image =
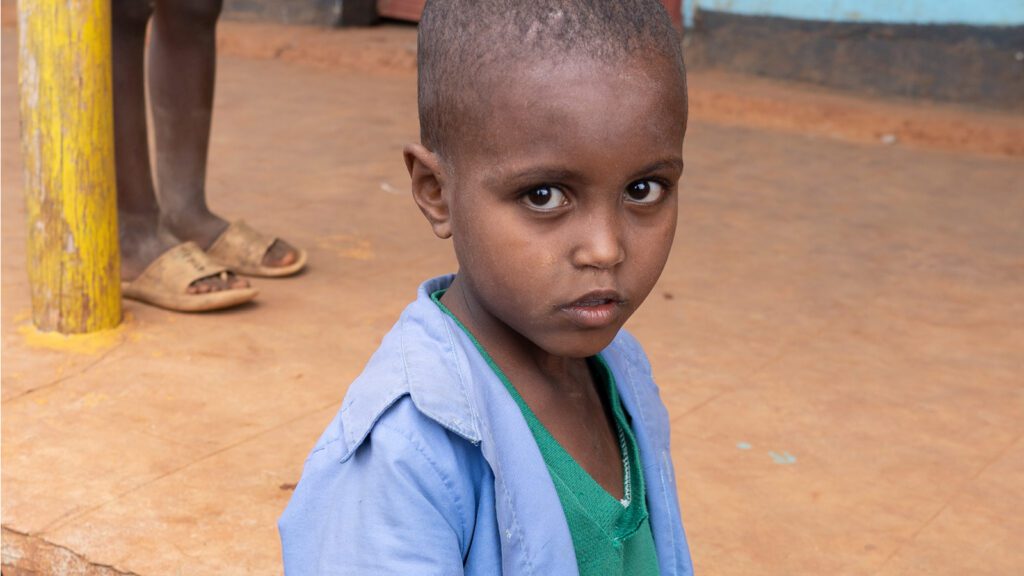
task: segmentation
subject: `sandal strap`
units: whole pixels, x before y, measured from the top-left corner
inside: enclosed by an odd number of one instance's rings
[[[262,266],[263,259],[277,238],[263,234],[250,226],[242,220],[238,220],[231,223],[206,252],[216,261],[225,263],[229,267],[253,268]]]
[[[165,252],[148,266],[134,282],[139,285],[148,284],[152,286],[164,286],[179,294],[187,294],[188,287],[198,280],[227,272],[227,268],[212,261],[196,243],[190,241],[178,245]]]

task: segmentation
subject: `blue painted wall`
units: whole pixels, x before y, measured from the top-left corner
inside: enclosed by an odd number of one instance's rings
[[[756,16],[772,16],[807,20],[849,22],[879,22],[893,24],[961,24],[981,26],[1024,26],[1024,0],[773,0],[683,0],[683,11],[687,26],[692,26],[694,13],[698,9]]]

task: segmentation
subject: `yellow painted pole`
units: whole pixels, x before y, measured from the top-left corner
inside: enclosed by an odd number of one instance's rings
[[[26,194],[29,221],[28,260],[34,323],[38,329],[69,334],[90,332],[116,327],[121,319],[120,283],[113,139],[110,14],[110,0],[19,0],[19,77]]]

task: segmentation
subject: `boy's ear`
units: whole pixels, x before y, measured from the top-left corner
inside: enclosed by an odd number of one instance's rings
[[[411,186],[413,197],[420,209],[431,225],[436,236],[443,239],[451,237],[450,213],[448,203],[443,191],[444,176],[440,160],[437,155],[419,144],[407,144],[403,151],[405,162],[411,178]]]

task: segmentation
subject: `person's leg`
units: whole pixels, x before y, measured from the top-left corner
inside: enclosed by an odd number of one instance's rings
[[[215,79],[216,57],[215,31],[223,0],[158,0],[156,4],[149,57],[150,96],[156,132],[157,171],[162,224],[179,238],[196,241],[203,249],[208,248],[227,227],[228,222],[210,211],[206,200],[205,183]],[[285,266],[296,261],[297,252],[285,242],[277,241],[268,251],[263,262],[269,266]]]
[[[144,55],[147,23],[152,12],[150,0],[114,0],[111,5],[112,13],[112,58],[115,161],[122,277],[126,280],[134,279],[153,261],[173,246],[174,242],[158,235],[159,207],[154,191],[148,150],[144,84]],[[232,276],[227,282],[217,277],[197,281],[188,289],[194,293],[202,293],[228,288],[249,286],[243,279]]]

